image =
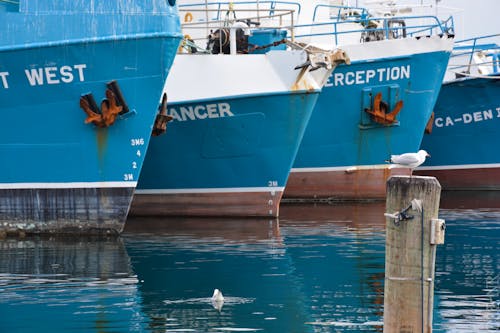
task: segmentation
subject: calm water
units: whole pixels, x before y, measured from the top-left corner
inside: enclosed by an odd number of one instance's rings
[[[130,219],[123,237],[106,239],[80,238],[33,238],[0,240],[0,332],[226,332],[230,331],[295,332],[381,332],[383,321],[384,231],[384,203],[358,205],[286,205],[282,207],[280,220],[154,219]],[[467,195],[442,201],[440,215],[447,220],[446,243],[437,251],[434,321],[434,332],[498,332],[500,328],[500,304],[499,289],[500,199]],[[212,303],[210,299],[215,288],[220,289],[226,298],[223,304]]]

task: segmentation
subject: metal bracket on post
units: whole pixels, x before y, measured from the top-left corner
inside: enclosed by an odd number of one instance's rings
[[[444,244],[445,232],[446,227],[444,219],[432,219],[431,221],[430,240],[430,244],[433,245],[437,245]]]
[[[410,209],[414,210],[418,212],[422,212],[423,210],[422,205],[422,201],[417,199],[413,199],[408,207],[407,207],[403,209],[399,212],[389,213],[384,213],[384,216],[393,219],[394,225],[399,226],[401,221],[404,221],[411,220],[415,217],[412,215],[407,214],[407,213]]]

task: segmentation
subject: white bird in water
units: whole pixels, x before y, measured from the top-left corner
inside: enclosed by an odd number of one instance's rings
[[[425,162],[426,158],[431,156],[424,150],[420,150],[416,153],[406,153],[399,155],[391,155],[391,158],[387,162],[394,164],[398,166],[413,169],[419,166]]]
[[[213,295],[211,299],[212,306],[219,311],[221,311],[224,302],[224,298],[222,294],[219,289],[215,289],[213,293]]]
[[[224,299],[224,298],[222,294],[219,289],[215,289],[213,293],[212,300],[213,301],[223,301]]]

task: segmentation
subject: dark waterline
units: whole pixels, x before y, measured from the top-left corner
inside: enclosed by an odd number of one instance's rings
[[[383,319],[384,246],[385,202],[365,204],[321,205],[283,205],[280,219],[220,219],[196,218],[130,219],[122,237],[105,239],[85,238],[36,237],[0,240],[0,332],[216,332],[239,331],[284,332],[382,332]],[[437,253],[434,319],[434,332],[496,332],[500,331],[499,288],[500,201],[493,193],[443,193],[440,215],[447,223],[445,244],[439,247]],[[220,289],[225,297],[224,304],[212,303],[210,299],[215,288]]]

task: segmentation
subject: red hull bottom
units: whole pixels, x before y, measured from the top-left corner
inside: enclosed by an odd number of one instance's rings
[[[388,168],[366,169],[359,169],[319,172],[291,172],[284,193],[284,198],[291,199],[321,199],[358,200],[385,199],[386,193],[386,182],[389,177],[396,175],[410,175],[410,170],[405,168]]]
[[[419,175],[423,175],[436,177],[440,183],[443,190],[500,190],[500,168],[475,168],[473,169],[424,170],[415,170],[414,174]]]
[[[135,194],[129,214],[137,216],[202,216],[225,217],[277,217],[279,213],[279,206],[283,192],[281,191],[274,191],[272,192],[245,192],[215,193],[187,193],[165,194]]]

